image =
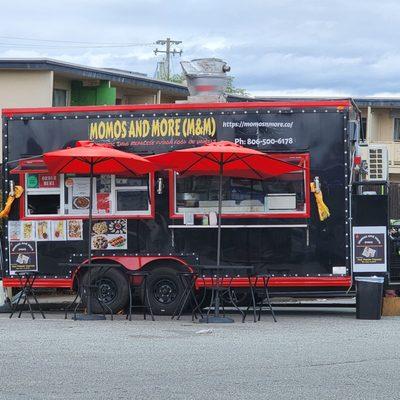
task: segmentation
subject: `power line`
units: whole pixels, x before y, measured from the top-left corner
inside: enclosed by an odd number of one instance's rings
[[[28,38],[24,37],[4,36],[0,36],[0,39],[7,40],[6,42],[0,42],[0,46],[5,47],[30,48],[99,48],[117,48],[143,46],[152,46],[156,43],[152,42],[142,43],[132,43],[98,42],[80,41],[62,40],[48,39]],[[8,42],[8,40],[15,40],[28,42],[29,43],[12,42]],[[46,44],[48,43],[59,43],[58,45]]]
[[[182,41],[178,41],[172,40],[169,38],[165,39],[167,40],[158,40],[157,39],[156,44],[165,45],[165,50],[158,50],[158,48],[157,47],[154,51],[155,55],[159,53],[165,53],[165,67],[166,71],[165,76],[168,81],[170,77],[170,75],[171,55],[175,56],[177,54],[182,55],[182,50],[172,49],[171,51],[171,44],[173,45],[177,45],[182,43]],[[162,76],[159,77],[162,78]]]
[[[152,46],[155,44],[153,43],[119,44],[109,45],[86,45],[88,46],[80,45],[52,45],[26,44],[8,43],[0,42],[0,47],[28,48],[45,48],[43,49],[51,48],[55,48],[59,49],[66,48],[74,49],[91,48],[122,48],[137,47]]]

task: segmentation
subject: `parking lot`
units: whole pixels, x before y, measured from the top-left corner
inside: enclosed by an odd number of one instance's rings
[[[20,319],[9,319],[7,314],[0,314],[1,399],[234,399],[314,399],[361,399],[372,398],[377,399],[398,398],[398,376],[400,351],[399,346],[400,317],[385,318],[379,321],[356,320],[352,309],[290,310],[278,310],[278,322],[274,324],[269,315],[265,314],[260,322],[255,324],[249,320],[243,325],[236,316],[236,324],[206,325],[192,323],[189,316],[180,321],[172,321],[167,317],[158,317],[156,321],[143,321],[139,314],[130,322],[119,316],[113,321],[80,321],[64,320],[62,315],[48,313],[46,321],[39,318],[33,321],[27,313]]]

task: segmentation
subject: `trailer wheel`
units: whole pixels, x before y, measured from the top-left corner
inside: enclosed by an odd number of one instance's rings
[[[172,315],[177,307],[180,298],[183,291],[183,288],[175,269],[164,267],[160,267],[151,271],[151,274],[148,279],[148,286],[149,300],[154,314],[159,315],[165,314],[166,315]]]
[[[94,267],[91,274],[91,284],[99,286],[98,298],[107,305],[111,309],[114,314],[125,308],[129,300],[129,290],[127,280],[125,274],[117,268],[111,268],[106,272],[99,274],[99,271]],[[103,313],[103,309],[100,305],[98,300],[92,294],[92,299],[91,304],[93,313]],[[87,285],[89,280],[89,275],[86,271],[82,281],[84,285]],[[84,305],[87,305],[87,299],[83,298]]]

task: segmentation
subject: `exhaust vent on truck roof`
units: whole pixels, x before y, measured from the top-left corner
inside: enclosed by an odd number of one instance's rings
[[[195,59],[191,61],[182,61],[181,64],[187,83],[188,88],[190,95],[187,101],[200,103],[209,102],[226,102],[226,97],[225,93],[228,83],[229,78],[226,74],[230,69],[226,62],[220,59],[214,58],[203,58],[201,59]]]

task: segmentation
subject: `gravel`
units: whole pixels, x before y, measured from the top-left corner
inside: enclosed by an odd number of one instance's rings
[[[64,320],[61,314],[47,314],[47,320],[31,320],[28,314],[10,320],[7,314],[0,314],[0,350],[1,358],[0,399],[226,399],[386,399],[399,397],[400,352],[399,347],[400,317],[386,317],[379,321],[357,321],[352,309],[324,309],[286,310],[277,311],[278,322],[274,323],[267,313],[259,323],[252,323],[250,317],[243,325],[237,315],[235,324],[205,325],[191,322],[189,315],[178,321],[172,321],[167,317],[158,317],[155,322],[142,320],[139,314],[130,322],[119,316],[113,321],[80,321]]]

